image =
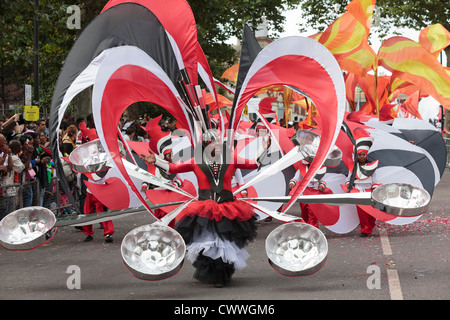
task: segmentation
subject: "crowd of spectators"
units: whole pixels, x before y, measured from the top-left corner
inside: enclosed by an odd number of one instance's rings
[[[0,220],[9,213],[21,207],[36,206],[42,206],[54,210],[58,207],[57,215],[72,214],[68,198],[56,185],[57,183],[55,165],[53,161],[49,138],[48,120],[45,116],[36,121],[25,121],[21,114],[16,114],[0,122]],[[89,140],[89,129],[96,128],[91,114],[85,118],[79,118],[75,120],[70,112],[66,112],[63,117],[59,134],[59,149],[63,157],[68,157],[76,147]],[[119,127],[125,140],[146,142],[150,139],[144,127],[150,118],[146,114],[138,120],[132,121],[120,120]],[[84,192],[80,175],[74,173],[69,163],[62,161],[65,176],[80,201],[79,208],[83,208],[83,196]],[[172,131],[176,129],[176,121],[169,118],[162,118],[159,124],[164,131]],[[60,195],[55,195],[58,190]]]
[[[60,197],[56,197],[56,173],[49,141],[48,119],[44,117],[36,121],[25,121],[21,114],[16,114],[5,120],[0,120],[0,220],[9,213],[21,207],[36,206],[41,206],[53,209],[62,205],[55,202],[65,197],[61,192]],[[74,132],[79,133],[76,124],[72,122],[71,114],[67,113],[60,129],[60,146],[64,146],[64,151],[71,153],[62,142],[72,138]]]

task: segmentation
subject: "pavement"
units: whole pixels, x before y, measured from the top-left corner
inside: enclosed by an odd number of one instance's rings
[[[360,238],[358,228],[347,234],[336,234],[320,226],[328,240],[329,249],[327,263],[320,271],[310,276],[296,277],[285,277],[274,271],[268,264],[265,249],[265,239],[271,231],[281,224],[277,221],[261,222],[256,240],[250,243],[247,249],[251,256],[245,269],[235,273],[230,286],[223,288],[215,288],[197,281],[192,277],[194,269],[187,260],[179,273],[168,279],[160,281],[144,281],[133,277],[123,265],[120,251],[121,241],[128,232],[139,226],[153,222],[153,218],[145,213],[113,221],[116,229],[113,243],[105,243],[99,225],[94,225],[95,236],[93,241],[85,243],[83,233],[73,227],[62,227],[51,241],[35,250],[25,251],[9,251],[0,247],[0,259],[1,281],[0,300],[155,300],[159,301],[194,302],[214,300],[223,301],[245,301],[249,300],[272,301],[327,300],[450,300],[450,249],[449,242],[450,220],[450,169],[446,169],[443,178],[437,186],[428,211],[416,222],[401,227],[378,222],[374,232],[369,238]],[[298,215],[298,205],[288,213]]]

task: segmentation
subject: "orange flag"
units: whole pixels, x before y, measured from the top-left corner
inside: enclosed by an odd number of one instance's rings
[[[412,95],[414,92],[419,91],[420,93],[420,97],[425,97],[429,96],[429,95],[423,92],[418,86],[411,83],[405,81],[401,79],[396,76],[396,72],[393,72],[390,79],[390,83],[388,85],[388,90],[389,94],[388,99],[389,102],[393,102],[400,94],[404,94],[408,96]]]
[[[354,73],[348,73],[345,75],[345,79],[346,97],[349,104],[353,111],[355,111],[356,106],[355,105],[355,92],[357,84],[357,80]]]
[[[388,96],[388,92],[387,87],[391,78],[388,76],[377,77],[377,91],[375,96],[375,82],[374,75],[367,74],[363,77],[356,76],[356,80],[361,89],[364,93],[366,97],[368,104],[364,108],[365,112],[369,114],[375,114],[377,113],[376,109],[377,105],[382,106],[386,103]]]
[[[335,57],[342,69],[361,75],[364,75],[368,70],[372,69],[375,61],[375,54],[367,43],[367,40],[369,35],[375,0],[354,0],[346,6],[347,11],[335,20],[323,33],[314,35],[310,37],[316,40],[328,48]]]
[[[419,99],[420,91],[416,91],[406,99],[403,105],[403,107],[405,107],[408,112],[417,118],[423,120],[418,110]]]
[[[223,78],[233,82],[236,83],[237,81],[239,66],[239,64],[237,64],[232,66],[226,70],[224,72],[221,76],[221,78]]]
[[[444,27],[439,23],[427,27],[421,30],[419,37],[419,43],[425,48],[432,54],[437,57],[441,51],[450,45],[450,32]]]
[[[232,101],[231,101],[223,95],[217,94],[218,100],[218,106],[216,103],[211,93],[206,93],[205,99],[205,103],[209,105],[211,111],[217,108],[221,108],[227,106],[232,106]]]
[[[395,72],[398,77],[403,80],[416,85],[424,92],[432,96],[446,108],[450,110],[450,76],[446,70],[430,52],[418,43],[407,38],[398,36],[390,38],[382,43],[378,53],[378,65],[382,66],[391,72]]]

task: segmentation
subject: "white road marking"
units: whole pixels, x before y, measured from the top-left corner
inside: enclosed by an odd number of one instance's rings
[[[387,233],[386,229],[381,229],[380,232],[380,238],[383,251],[383,255],[388,256],[392,255],[392,251],[387,234]]]
[[[391,300],[403,300],[403,296],[401,288],[397,270],[393,269],[388,269],[387,272],[388,277],[389,289],[391,297]]]
[[[397,270],[395,269],[388,269],[387,272],[389,288],[390,295],[392,300],[403,300],[403,296],[401,287]],[[388,237],[386,229],[380,229],[380,237],[383,253],[386,256],[392,256],[392,251]]]

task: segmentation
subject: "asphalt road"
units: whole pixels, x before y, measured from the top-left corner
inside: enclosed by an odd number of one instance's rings
[[[328,240],[329,250],[327,263],[321,270],[313,275],[304,277],[285,277],[272,270],[267,261],[265,250],[265,238],[280,222],[261,222],[257,239],[246,248],[251,255],[246,269],[236,272],[230,286],[221,289],[200,283],[192,278],[194,268],[186,260],[180,272],[173,277],[162,281],[143,281],[132,276],[122,264],[120,248],[122,238],[131,230],[144,224],[152,223],[153,219],[144,213],[124,219],[115,220],[114,242],[108,244],[103,241],[102,230],[95,226],[95,241],[84,243],[84,234],[72,227],[60,228],[55,238],[45,245],[30,251],[9,251],[0,247],[1,291],[0,300],[144,300],[198,301],[217,300],[227,301],[236,300],[391,300],[450,300],[450,252],[449,241],[450,219],[450,170],[446,169],[444,176],[436,189],[428,212],[417,222],[404,226],[396,226],[378,222],[372,237],[360,238],[358,229],[344,235],[334,234],[321,226]],[[70,278],[74,273],[72,268],[79,270],[80,288],[70,288],[75,283]]]

